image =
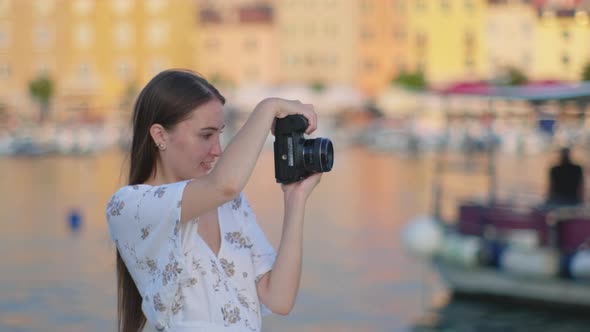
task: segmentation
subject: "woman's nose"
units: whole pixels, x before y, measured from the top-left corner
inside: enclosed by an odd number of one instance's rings
[[[213,145],[211,152],[212,155],[219,156],[221,154],[222,150],[220,141],[219,139],[215,141],[217,142]]]

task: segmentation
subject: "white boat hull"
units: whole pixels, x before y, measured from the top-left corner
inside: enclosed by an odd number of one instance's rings
[[[590,307],[590,284],[571,280],[540,278],[533,278],[508,274],[491,268],[453,266],[436,260],[435,264],[443,278],[452,290],[457,293],[478,296],[487,296],[509,298],[549,304]]]

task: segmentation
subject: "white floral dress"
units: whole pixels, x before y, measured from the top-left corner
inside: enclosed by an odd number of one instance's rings
[[[106,212],[110,233],[143,299],[142,308],[150,327],[158,331],[261,331],[262,307],[257,296],[256,285],[257,280],[272,268],[276,255],[275,251],[258,225],[250,206],[243,193],[217,209],[221,238],[221,246],[217,256],[197,233],[198,220],[180,223],[182,193],[188,181],[159,186],[139,185],[123,187],[114,194],[107,206]]]

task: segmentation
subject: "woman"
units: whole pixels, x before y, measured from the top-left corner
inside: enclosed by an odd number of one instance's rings
[[[279,314],[288,314],[294,305],[301,274],[303,216],[306,200],[320,180],[320,172],[300,182],[282,186],[284,197],[284,214],[282,238],[277,254],[259,227],[242,190],[249,179],[274,120],[293,114],[301,114],[309,120],[308,134],[316,129],[316,115],[311,105],[275,98],[265,99],[258,104],[222,154],[219,138],[224,126],[223,106],[225,98],[204,79],[189,71],[169,70],[156,75],[142,90],[135,104],[133,119],[133,136],[130,160],[129,185],[120,188],[108,203],[106,212],[111,236],[117,248],[119,331],[141,331],[145,326],[160,331],[260,331],[262,309]]]

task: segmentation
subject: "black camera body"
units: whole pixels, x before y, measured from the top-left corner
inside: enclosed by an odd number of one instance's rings
[[[308,121],[303,115],[291,115],[284,118],[276,119],[274,149],[275,174],[276,182],[286,184],[299,181],[314,173],[331,171],[333,164],[333,146],[331,141],[326,138],[304,139],[304,133],[308,126]]]

